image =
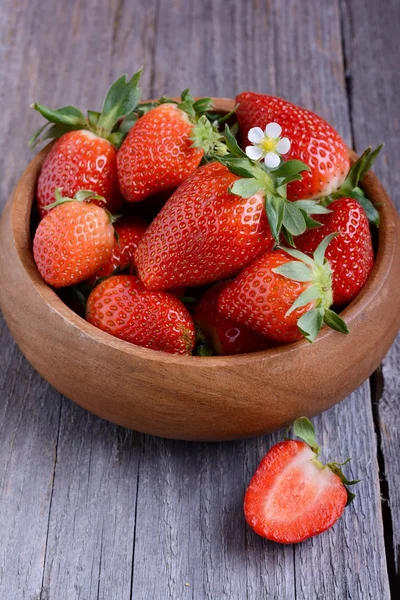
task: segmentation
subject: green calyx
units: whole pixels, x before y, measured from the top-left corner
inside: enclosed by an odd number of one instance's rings
[[[41,104],[36,103],[31,106],[49,121],[34,134],[29,143],[29,147],[33,149],[44,140],[58,138],[70,131],[84,129],[108,140],[118,148],[132,125],[139,116],[136,112],[140,97],[140,90],[138,86],[142,70],[142,68],[128,80],[125,75],[119,78],[110,88],[105,98],[101,112],[88,111],[86,118],[83,113],[73,106],[69,106],[53,110]]]
[[[322,204],[327,206],[335,200],[344,197],[349,197],[353,198],[361,205],[365,212],[369,221],[379,228],[380,220],[379,212],[372,202],[366,197],[364,192],[359,186],[361,180],[370,169],[372,165],[384,145],[382,144],[373,150],[370,147],[366,149],[357,161],[352,165],[344,182],[338,190],[322,200]]]
[[[341,468],[352,460],[349,458],[342,463],[334,462],[330,462],[325,465],[318,458],[320,452],[320,448],[316,440],[315,430],[313,424],[307,417],[304,416],[297,419],[293,424],[293,432],[295,436],[301,439],[308,444],[316,456],[311,460],[320,470],[328,468],[339,477],[347,492],[347,507],[354,499],[356,495],[347,488],[358,483],[362,480],[349,480],[344,474]]]
[[[339,332],[346,334],[350,333],[344,321],[330,308],[333,302],[332,289],[332,270],[328,260],[324,257],[327,246],[338,233],[333,233],[324,238],[315,251],[312,258],[296,249],[282,248],[287,254],[296,259],[273,269],[274,272],[294,281],[309,283],[307,289],[298,296],[285,315],[289,315],[295,310],[313,302],[313,307],[300,317],[297,324],[301,332],[309,342],[313,342],[324,324]]]
[[[287,184],[293,181],[302,179],[301,173],[310,169],[307,165],[297,160],[282,161],[276,169],[269,169],[262,163],[251,160],[239,146],[230,128],[225,125],[225,144],[227,149],[224,154],[214,154],[213,158],[228,167],[231,172],[240,177],[230,188],[230,192],[245,198],[249,198],[258,192],[262,192],[265,198],[265,208],[272,234],[277,244],[279,243],[281,231],[290,245],[294,245],[294,237],[303,233],[307,228],[320,226],[319,222],[311,218],[310,214],[322,214],[330,211],[313,200],[293,202],[287,200]]]
[[[95,200],[101,201],[105,203],[106,201],[104,197],[90,190],[80,190],[76,192],[73,198],[65,197],[62,196],[60,187],[55,190],[55,200],[52,204],[45,206],[46,210],[50,210],[59,206],[66,203],[73,202],[85,202],[89,203]],[[103,208],[103,210],[107,213],[110,223],[112,224],[122,215],[114,215],[110,213],[107,209]]]

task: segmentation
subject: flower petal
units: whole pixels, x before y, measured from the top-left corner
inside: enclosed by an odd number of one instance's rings
[[[260,127],[254,127],[250,129],[248,133],[248,137],[249,141],[255,144],[259,143],[263,137],[264,133]]]
[[[277,152],[282,155],[283,155],[290,151],[291,143],[288,137],[282,137],[278,142],[275,147]]]
[[[268,137],[275,139],[279,138],[281,134],[282,130],[281,126],[278,123],[272,122],[266,126],[265,131],[265,135]]]
[[[266,166],[271,169],[274,168],[278,167],[280,163],[280,159],[278,155],[276,153],[272,152],[268,152],[265,157],[264,161]]]
[[[248,157],[253,160],[258,160],[263,157],[263,153],[262,149],[257,146],[247,146],[245,150]]]

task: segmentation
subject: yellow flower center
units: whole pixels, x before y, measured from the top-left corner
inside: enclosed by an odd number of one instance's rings
[[[274,152],[278,140],[274,139],[275,138],[264,137],[259,144],[260,147],[265,153],[270,152]]]

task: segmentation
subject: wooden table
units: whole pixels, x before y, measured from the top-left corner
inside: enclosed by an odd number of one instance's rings
[[[297,546],[282,546],[262,540],[246,527],[242,512],[243,492],[261,456],[282,434],[233,443],[207,444],[167,441],[131,432],[97,419],[58,394],[27,364],[0,320],[0,596],[2,600],[165,600],[360,599],[386,600],[399,584],[400,504],[399,340],[386,358],[380,371],[338,406],[315,420],[318,434],[331,458],[354,458],[348,471],[362,478],[356,500],[330,532]],[[187,0],[91,1],[2,0],[0,15],[1,43],[1,202],[5,201],[31,156],[25,143],[42,121],[28,106],[36,99],[53,107],[70,104],[97,109],[110,82],[122,73],[131,73],[144,64],[143,98],[178,93],[187,86],[197,95],[231,96],[246,88],[280,95],[314,110],[329,120],[356,150],[385,141],[385,148],[375,168],[398,204],[400,135],[399,109],[400,13],[398,0],[309,0],[305,1]]]

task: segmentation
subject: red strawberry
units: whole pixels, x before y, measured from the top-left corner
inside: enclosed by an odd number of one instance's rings
[[[196,103],[187,90],[182,95],[181,104],[165,103],[150,109],[132,128],[117,155],[118,174],[122,193],[129,202],[136,202],[144,199],[153,194],[177,188],[199,165],[205,151],[210,151],[214,148],[221,136],[215,131],[205,116],[197,116],[211,107],[211,101],[205,97]]]
[[[348,481],[342,472],[338,463],[330,463],[323,465],[318,459],[319,449],[315,441],[314,428],[308,419],[302,417],[295,422],[294,427],[295,434],[306,441],[289,440],[275,444],[262,460],[247,489],[244,501],[244,511],[246,520],[256,533],[268,539],[285,544],[297,543],[323,532],[334,525],[354,496],[345,486],[357,483],[357,481]]]
[[[314,341],[323,323],[343,333],[348,333],[346,325],[334,312],[328,309],[332,303],[332,271],[329,263],[324,257],[325,248],[334,236],[326,237],[314,253],[314,260],[297,250],[285,249],[268,252],[256,259],[241,272],[220,294],[217,307],[223,316],[251,329],[256,332],[278,342],[292,342],[304,336],[310,341]]]
[[[104,263],[91,279],[92,284],[99,278],[111,275],[117,269],[128,269],[132,273],[136,271],[134,263],[134,253],[148,226],[148,225],[142,218],[134,216],[129,216],[118,219],[114,226],[116,237],[111,257],[106,263]]]
[[[85,280],[94,274],[104,263],[110,259],[114,243],[114,230],[110,216],[105,210],[91,203],[67,199],[60,199],[54,204],[58,204],[40,222],[34,236],[33,245],[34,260],[41,275],[48,284],[58,288],[76,284]]]
[[[128,342],[155,350],[184,355],[191,354],[194,346],[195,336],[195,329],[191,318],[186,308],[175,296],[165,292],[151,292],[145,289],[143,285],[137,277],[126,275],[117,275],[109,278],[98,284],[90,294],[87,304],[86,318],[91,324],[112,335]]]
[[[240,268],[262,252],[272,247],[273,241],[268,225],[264,209],[264,200],[261,193],[255,194],[248,198],[243,198],[229,192],[229,186],[239,178],[219,163],[210,163],[200,168],[185,181],[171,197],[150,226],[140,243],[135,255],[135,260],[140,278],[149,289],[167,289],[172,287],[207,284],[230,276],[238,272]]]
[[[195,321],[199,326],[205,335],[215,354],[220,355],[227,355],[240,354],[259,351],[268,348],[271,344],[268,340],[224,317],[217,311],[217,303],[220,292],[225,288],[226,284],[220,283],[207,290],[195,308],[194,317]]]
[[[291,143],[289,152],[285,154],[284,159],[298,159],[310,167],[310,171],[302,173],[302,180],[289,182],[287,190],[287,196],[289,200],[308,199],[328,195],[340,187],[344,181],[350,166],[350,161],[347,147],[337,132],[329,124],[316,114],[280,98],[251,92],[243,92],[236,97],[236,101],[239,105],[237,115],[241,133],[243,145],[247,147],[249,130],[254,127],[259,127],[263,129],[271,122],[277,122],[281,127],[284,135],[288,137]]]
[[[87,130],[79,130],[67,133],[55,142],[44,162],[39,176],[36,195],[39,212],[42,218],[48,213],[46,207],[54,201],[55,190],[59,188],[65,197],[73,197],[78,190],[85,189],[90,189],[98,195],[103,197],[103,200],[92,200],[95,204],[107,208],[110,212],[114,212],[120,208],[123,200],[119,188],[116,163],[116,148],[107,140],[102,138]]]
[[[73,197],[80,189],[90,189],[103,199],[94,199],[93,202],[112,211],[118,210],[123,201],[118,184],[116,150],[126,135],[132,114],[137,105],[140,95],[138,82],[142,71],[138,71],[128,82],[124,75],[112,85],[106,96],[101,114],[90,110],[86,118],[77,108],[69,106],[54,111],[40,104],[31,105],[49,121],[31,139],[30,144],[32,148],[45,139],[52,138],[59,138],[54,145],[43,163],[37,186],[37,201],[40,214],[42,218],[46,213],[45,207],[53,203],[55,190],[60,188],[65,197]],[[128,121],[123,119],[129,115]],[[51,123],[55,124],[48,128]]]
[[[303,235],[296,237],[296,246],[306,254],[312,254],[326,235],[335,232],[340,233],[329,245],[325,255],[331,265],[333,272],[332,288],[333,292],[333,303],[340,306],[346,304],[356,296],[367,281],[373,267],[374,258],[371,234],[367,217],[363,209],[357,201],[351,198],[341,198],[331,203],[328,207],[332,213],[318,215],[318,220],[323,226],[307,230]]]

